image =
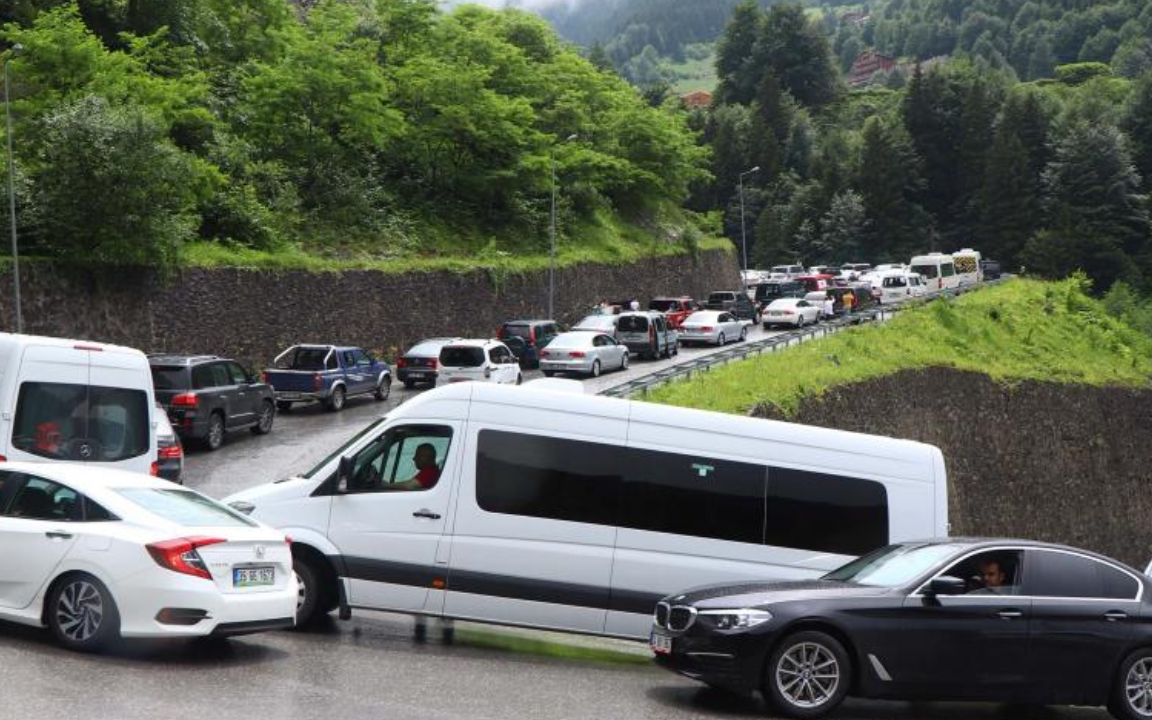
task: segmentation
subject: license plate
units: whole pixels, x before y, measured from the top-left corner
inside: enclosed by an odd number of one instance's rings
[[[294,392],[287,392],[285,393],[280,393],[277,395],[278,399],[291,400],[299,399],[301,394]]]
[[[654,653],[661,654],[671,654],[672,650],[672,637],[653,631],[650,637],[650,646]]]
[[[783,313],[779,311],[774,311],[769,314],[775,317],[783,316]]]
[[[233,573],[234,587],[243,587],[266,586],[273,585],[275,580],[275,572],[273,567],[250,567],[246,568],[234,568]]]
[[[408,375],[412,378],[423,378],[425,377],[425,373],[423,372],[409,372]]]

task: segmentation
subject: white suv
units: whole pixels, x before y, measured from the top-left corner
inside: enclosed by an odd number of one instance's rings
[[[441,348],[439,359],[440,368],[437,380],[437,386],[466,381],[480,381],[501,384],[521,384],[522,376],[519,363],[507,346],[496,340],[456,340]]]

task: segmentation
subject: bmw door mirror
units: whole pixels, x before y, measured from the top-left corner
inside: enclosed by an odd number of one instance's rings
[[[952,576],[940,576],[932,579],[924,591],[925,597],[950,596],[963,594],[966,590],[966,584],[964,580],[960,578]]]

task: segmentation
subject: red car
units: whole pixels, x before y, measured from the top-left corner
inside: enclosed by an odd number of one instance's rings
[[[648,310],[664,313],[667,317],[670,326],[675,329],[679,329],[688,316],[696,310],[696,303],[692,298],[685,296],[675,298],[667,297],[653,299],[648,306]]]
[[[827,274],[815,274],[813,275],[807,275],[793,278],[794,281],[801,283],[804,287],[806,292],[812,292],[821,291],[833,286],[834,282],[835,276]]]

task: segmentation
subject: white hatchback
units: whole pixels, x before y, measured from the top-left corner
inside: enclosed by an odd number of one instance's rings
[[[509,348],[502,342],[495,340],[456,340],[442,347],[439,359],[440,369],[437,381],[438,386],[467,381],[477,381],[520,385],[523,379],[519,363]]]
[[[0,468],[0,619],[49,628],[60,644],[81,651],[96,651],[123,637],[178,637],[241,634],[293,626],[299,592],[287,536],[193,491],[137,473],[69,464],[4,463]]]

